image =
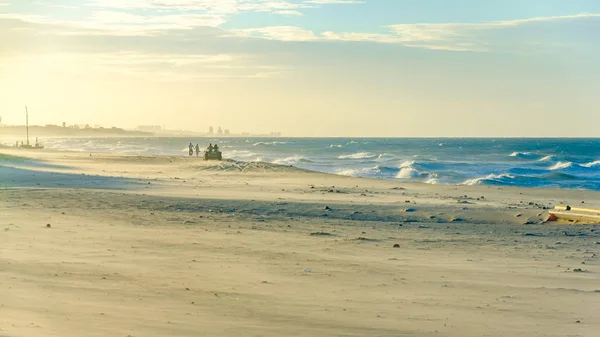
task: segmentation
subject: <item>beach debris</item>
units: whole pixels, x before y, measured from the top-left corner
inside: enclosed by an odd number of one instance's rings
[[[366,238],[368,237],[359,237],[353,240],[357,241],[372,242],[378,242],[381,240]]]
[[[400,245],[399,244],[395,244],[394,243],[393,248],[400,248]]]
[[[522,235],[522,236],[531,237],[542,237],[546,235],[539,233],[525,233],[523,234]]]
[[[324,206],[326,207],[323,209],[327,210],[331,210],[332,209],[328,206]]]
[[[411,203],[411,201],[409,200],[405,200],[405,203]]]
[[[46,226],[46,228],[51,228],[51,224],[48,223]]]
[[[462,222],[465,220],[459,217],[455,217],[451,219],[451,222]]]
[[[554,214],[550,214],[547,220],[545,220],[551,222],[558,221],[559,218]]]
[[[406,208],[408,209],[404,209],[403,212],[407,212],[408,213],[412,212],[416,212],[416,210],[412,208]]]
[[[520,214],[516,214],[516,216],[517,218],[522,216],[524,214],[518,213]]]
[[[306,273],[312,273],[312,269],[308,268],[303,271]]]
[[[564,231],[566,232],[563,232],[564,235],[568,237],[586,237],[589,236],[585,233],[572,234],[568,232]]]
[[[325,232],[314,232],[309,235],[313,236],[333,236],[333,234]]]
[[[573,272],[577,272],[581,273],[582,272],[587,272],[587,270],[584,270],[580,268],[575,268],[577,269],[573,269]]]
[[[426,229],[431,228],[429,226],[421,225],[420,224],[418,228],[422,229]]]

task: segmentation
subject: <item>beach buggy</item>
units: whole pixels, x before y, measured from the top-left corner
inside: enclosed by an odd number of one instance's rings
[[[222,153],[219,149],[218,145],[216,144],[213,146],[211,143],[204,153],[204,159],[205,161],[212,160],[216,160],[221,161],[222,159]]]

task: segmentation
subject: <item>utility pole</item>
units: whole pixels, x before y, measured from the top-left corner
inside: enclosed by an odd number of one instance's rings
[[[27,145],[29,145],[29,138],[28,121],[28,109],[26,105],[26,124],[27,140]]]

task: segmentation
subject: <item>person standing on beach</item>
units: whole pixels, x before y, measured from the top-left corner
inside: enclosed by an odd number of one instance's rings
[[[189,156],[192,156],[194,151],[194,148],[192,143],[190,143],[189,146]]]
[[[198,156],[199,158],[199,153],[200,149],[199,148],[199,144],[196,144],[195,149],[197,158]]]

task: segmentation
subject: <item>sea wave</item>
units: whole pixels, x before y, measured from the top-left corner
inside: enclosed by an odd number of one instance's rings
[[[426,179],[432,177],[432,174],[428,172],[422,171],[425,167],[424,167],[423,163],[415,161],[406,161],[399,165],[400,171],[396,175],[396,179],[417,179],[415,178]],[[438,176],[436,174],[435,178]]]
[[[381,153],[383,154],[379,154],[377,157],[378,160],[386,160],[384,161],[391,160],[398,158],[392,154],[386,153]]]
[[[513,157],[527,159],[532,159],[541,157],[540,155],[535,153],[529,152],[513,152],[508,156]]]
[[[600,167],[600,160],[596,160],[596,161],[591,162],[581,165],[582,166],[588,168],[593,168]]]
[[[253,146],[266,146],[283,145],[287,145],[293,144],[295,143],[291,142],[273,141],[271,142],[258,142],[253,144]]]
[[[290,157],[283,158],[277,159],[272,161],[272,163],[280,165],[295,165],[301,163],[313,163],[313,161],[301,156],[292,156]]]
[[[506,182],[506,180],[511,180],[515,178],[515,176],[507,173],[503,173],[505,174],[490,174],[484,177],[475,178],[464,181],[461,185],[476,186],[476,185],[487,184],[494,184]]]
[[[345,155],[341,155],[337,158],[340,159],[372,159],[377,157],[378,155],[373,153],[365,152],[360,152],[358,153],[351,154]]]

